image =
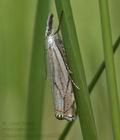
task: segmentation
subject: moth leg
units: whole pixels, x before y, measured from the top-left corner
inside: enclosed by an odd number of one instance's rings
[[[65,63],[66,67],[66,68],[68,72],[69,77],[73,85],[79,90],[80,89],[72,79],[71,77],[72,76],[70,75],[74,73],[72,72],[67,64],[68,63]]]
[[[71,81],[75,87],[79,90],[80,90],[80,89],[72,79],[71,80]]]
[[[69,77],[73,85],[79,90],[80,90],[80,89],[72,79],[69,73]]]
[[[67,64],[68,63],[65,63],[67,71],[70,73],[68,74],[73,74],[73,72],[72,72]]]

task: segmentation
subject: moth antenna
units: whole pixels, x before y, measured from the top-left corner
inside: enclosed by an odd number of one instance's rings
[[[63,16],[63,10],[62,10],[60,15],[58,28],[57,29],[54,33],[54,35],[58,33],[60,29],[61,24]]]

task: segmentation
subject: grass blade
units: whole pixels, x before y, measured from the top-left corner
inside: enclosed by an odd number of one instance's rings
[[[88,87],[90,95],[92,91],[100,77],[105,68],[105,61],[103,61],[98,68],[97,72],[96,73],[93,78]],[[73,121],[71,124],[71,122],[67,124],[59,138],[59,140],[64,140],[72,127],[74,123]],[[119,36],[116,41],[114,45],[113,46],[113,52],[115,53],[120,43],[120,36]]]
[[[40,140],[41,136],[42,115],[43,109],[44,93],[45,81],[46,77],[45,60],[44,53],[45,55],[44,49],[45,51],[45,36],[44,38],[45,33],[46,21],[48,13],[48,10],[49,0],[46,1],[42,0],[38,0],[37,7],[35,23],[34,33],[33,44],[31,61],[30,72],[29,84],[28,91],[28,116],[27,121],[31,123],[33,128],[31,132],[28,125],[27,139],[30,140],[28,139],[35,140],[33,139]],[[28,136],[31,135],[32,137]]]
[[[93,89],[95,85],[100,77],[102,73],[105,68],[105,61],[103,61],[100,65],[98,69],[91,82],[88,87],[89,89],[90,94]],[[113,46],[113,53],[115,53],[120,43],[120,36],[119,36]]]
[[[59,16],[62,8],[63,12],[63,22],[64,26],[62,29],[62,33],[65,47],[67,56],[68,58],[69,65],[73,72],[72,77],[75,82],[80,88],[79,90],[75,88],[74,89],[75,93],[75,97],[77,109],[77,111],[79,118],[82,130],[82,132],[84,140],[96,140],[97,138],[96,129],[93,114],[91,106],[89,94],[88,89],[86,82],[84,68],[83,69],[82,59],[80,53],[78,41],[77,37],[74,23],[72,14],[71,7],[69,0],[62,1],[56,0],[56,5]]]
[[[115,72],[114,60],[113,56],[112,45],[112,39],[110,23],[109,15],[108,2],[107,0],[99,0],[100,15],[101,19],[102,34],[104,50],[104,54],[106,66],[106,70],[107,84],[109,96],[109,98],[111,109],[112,117],[112,121],[114,136],[115,140],[120,140],[120,115],[118,95],[116,79]]]

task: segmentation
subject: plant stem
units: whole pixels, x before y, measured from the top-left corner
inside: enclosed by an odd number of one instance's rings
[[[62,29],[62,33],[64,44],[66,50],[66,54],[68,59],[69,65],[72,70],[73,74],[72,73],[72,78],[76,84],[76,85],[80,87],[79,91],[75,86],[74,88],[74,92],[77,109],[77,114],[78,112],[79,119],[81,126],[83,136],[84,140],[97,140],[97,135],[96,130],[95,123],[92,110],[89,94],[84,71],[82,60],[80,52],[80,49],[77,36],[75,27],[73,19],[71,7],[70,2],[69,0],[60,0],[62,1],[56,0],[56,5],[59,16],[62,8],[63,12],[63,21],[62,25],[64,25],[64,27]]]
[[[42,0],[38,0],[36,14],[34,31],[33,40],[32,53],[30,67],[29,81],[28,94],[28,106],[27,121],[33,124],[34,126],[34,130],[32,133],[33,136],[38,135],[38,137],[34,137],[30,138],[30,137],[28,134],[26,139],[29,140],[29,139],[34,140],[40,140],[41,138],[41,133],[42,127],[41,129],[42,123],[42,114],[43,110],[44,92],[45,86],[46,80],[45,82],[46,77],[45,60],[45,55],[44,57],[45,51],[44,53],[45,47],[45,33],[46,23],[48,12],[49,0],[46,1]],[[29,134],[30,129],[28,125],[27,132]]]
[[[100,77],[102,73],[105,68],[105,61],[103,61],[100,65],[96,73],[90,83],[88,87],[89,89],[90,94],[91,92],[95,86],[95,85]],[[113,53],[115,53],[120,43],[120,36],[119,36],[113,46]]]
[[[109,99],[111,108],[112,118],[112,122],[114,135],[114,139],[116,140],[120,140],[120,117],[119,104],[118,95],[116,79],[115,72],[114,60],[113,56],[112,45],[112,39],[110,23],[109,14],[108,4],[108,0],[99,0],[100,15],[101,19],[102,34],[104,50],[104,54],[106,67],[107,86],[108,87]]]

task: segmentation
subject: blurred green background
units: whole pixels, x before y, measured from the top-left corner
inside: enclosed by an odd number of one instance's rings
[[[21,1],[13,0],[0,0],[0,140],[26,140],[26,128],[29,124],[31,127],[33,122],[27,122],[27,110],[28,106],[27,102],[28,98],[28,87],[31,55],[32,53],[32,48],[33,34],[35,18],[37,4],[37,0],[19,0]],[[103,52],[100,21],[98,1],[71,0],[71,2],[76,28],[82,54],[86,75],[88,85],[89,84],[103,58]],[[106,86],[106,77],[104,72],[101,77],[99,81],[93,91],[91,95],[91,99],[96,123],[99,140],[113,140],[112,126],[111,123],[110,110],[108,100],[108,96]],[[41,137],[45,140],[56,140],[59,136],[65,127],[66,121],[58,121],[54,116],[52,98],[50,91],[49,81],[47,79],[46,86],[46,91],[45,93],[42,126],[42,130]],[[120,7],[120,1],[109,1],[109,5],[111,22],[113,42],[115,41],[120,34]],[[77,120],[71,130],[68,136],[67,135],[67,140],[76,139],[74,140],[82,139],[79,129],[79,124],[78,120]],[[119,94],[120,92],[120,61],[119,63],[120,55],[120,49],[118,49],[115,55],[115,62],[117,79],[118,89]],[[56,15],[55,5],[53,0],[51,0],[50,8],[52,12]],[[55,23],[54,27],[57,28],[58,22],[57,18],[55,18]],[[35,106],[38,108],[40,106]]]

